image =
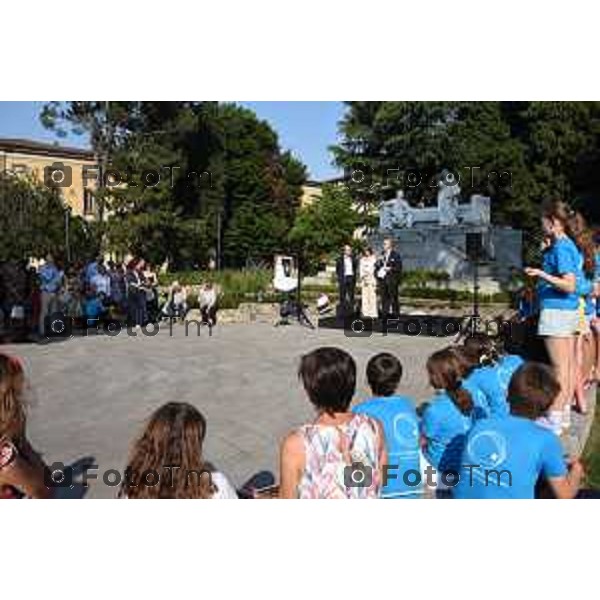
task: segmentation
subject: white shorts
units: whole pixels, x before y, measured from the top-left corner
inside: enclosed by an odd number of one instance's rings
[[[553,309],[542,309],[539,320],[538,329],[538,335],[550,337],[570,337],[576,335],[580,327],[580,314],[578,309],[569,310]]]

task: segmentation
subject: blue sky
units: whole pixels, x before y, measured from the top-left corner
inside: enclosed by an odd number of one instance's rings
[[[307,165],[310,178],[319,180],[335,176],[339,172],[331,164],[331,156],[327,148],[337,141],[337,124],[343,113],[342,102],[238,102],[251,109],[261,118],[269,122],[279,136],[281,146],[291,151]],[[56,135],[42,127],[38,118],[43,102],[0,102],[0,137],[26,138],[41,141],[57,141]],[[58,141],[64,145],[85,147],[86,141],[83,137],[71,136]]]

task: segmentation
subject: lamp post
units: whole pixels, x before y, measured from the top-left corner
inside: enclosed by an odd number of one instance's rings
[[[70,220],[71,210],[72,210],[70,206],[66,206],[64,211],[65,215],[65,246],[66,252],[67,264],[70,264],[71,260],[70,243]]]
[[[222,234],[222,214],[220,208],[217,213],[217,249],[216,266],[218,271],[222,270],[222,244],[221,240]]]

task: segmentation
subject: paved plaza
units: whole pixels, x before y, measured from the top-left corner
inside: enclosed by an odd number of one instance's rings
[[[304,422],[313,414],[296,376],[300,355],[322,345],[334,345],[348,350],[357,361],[359,372],[357,399],[363,398],[367,392],[364,373],[367,360],[378,351],[392,351],[400,357],[405,369],[402,391],[420,401],[430,397],[424,371],[425,358],[432,352],[448,343],[449,339],[374,334],[369,338],[347,338],[341,330],[309,330],[296,325],[276,328],[268,324],[225,324],[214,329],[211,337],[205,327],[198,336],[193,326],[185,337],[184,326],[174,326],[171,334],[167,327],[154,337],[128,337],[125,331],[115,338],[102,335],[38,345],[19,345],[6,348],[24,357],[31,383],[29,432],[32,442],[44,455],[46,462],[61,461],[68,465],[93,456],[100,475],[108,469],[124,470],[130,445],[153,410],[168,401],[185,401],[197,406],[207,418],[208,429],[204,455],[239,486],[258,470],[270,470],[277,476],[279,441],[289,429]],[[91,498],[112,498],[117,488],[106,486],[100,478],[92,482],[85,496]]]

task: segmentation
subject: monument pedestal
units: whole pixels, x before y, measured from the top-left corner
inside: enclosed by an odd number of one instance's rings
[[[457,225],[449,228],[437,225],[422,225],[418,227],[381,231],[371,236],[370,243],[380,254],[384,237],[391,237],[402,258],[404,271],[422,269],[448,272],[451,286],[455,280],[471,280],[473,276],[473,263],[469,259],[467,252],[467,233],[481,233],[483,243],[483,257],[480,268],[480,277],[489,277],[504,282],[510,278],[511,268],[522,269],[522,232],[508,227]]]
[[[480,238],[482,246],[479,256],[479,274],[483,284],[486,279],[504,283],[510,279],[511,269],[522,269],[522,232],[508,227],[495,226],[491,224],[491,198],[474,194],[468,202],[461,202],[459,185],[447,186],[440,183],[437,207],[423,208],[413,208],[404,198],[401,190],[394,199],[380,203],[380,230],[368,240],[377,253],[381,252],[384,237],[392,238],[401,256],[405,271],[421,269],[447,272],[450,278],[450,287],[473,280],[474,264],[469,252],[467,239],[474,233],[478,246]]]

